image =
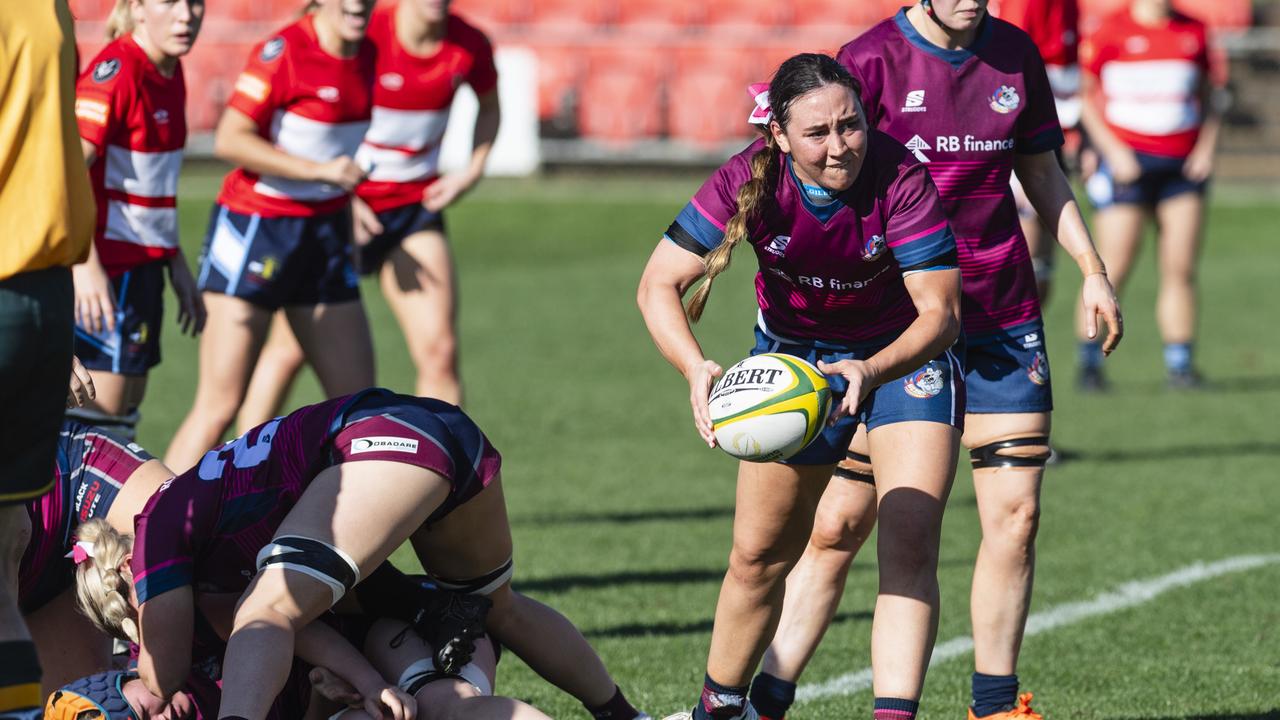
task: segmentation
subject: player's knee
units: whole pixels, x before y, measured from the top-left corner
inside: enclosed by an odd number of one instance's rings
[[[859,507],[851,508],[844,507],[835,510],[827,511],[820,508],[815,517],[809,546],[825,554],[836,555],[848,554],[856,551],[866,539],[868,531],[864,516],[866,508]]]
[[[1046,465],[1052,454],[1048,436],[1042,435],[1002,438],[974,447],[970,450],[970,458],[973,469],[978,470],[993,468],[1024,468],[1032,470],[1041,469]]]
[[[775,550],[759,546],[746,546],[736,543],[730,555],[729,572],[731,577],[740,585],[751,590],[763,590],[771,588],[784,578],[787,565],[780,561]]]
[[[1003,544],[1017,549],[1021,552],[1028,550],[1034,543],[1038,530],[1040,515],[1040,505],[1034,498],[1027,498],[1006,506],[1004,516],[998,520],[997,527],[1001,530]]]
[[[939,524],[930,514],[924,513],[919,515],[906,512],[882,516],[880,521],[877,548],[882,575],[891,575],[897,577],[914,577],[931,574],[936,571],[940,530]]]
[[[436,335],[430,339],[425,338],[415,341],[410,349],[414,361],[420,372],[436,375],[453,373],[456,362],[457,350],[457,338],[452,332],[444,332]]]

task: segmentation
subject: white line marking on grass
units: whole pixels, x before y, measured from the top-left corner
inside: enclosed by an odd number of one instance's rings
[[[1259,568],[1280,562],[1280,555],[1246,555],[1228,558],[1212,563],[1195,563],[1158,577],[1121,584],[1113,590],[1102,593],[1089,600],[1060,604],[1029,616],[1025,636],[1029,637],[1061,627],[1147,603],[1163,593],[1225,575]],[[796,695],[797,704],[834,696],[848,695],[872,688],[872,669],[866,668],[819,683],[801,686]],[[971,637],[961,636],[936,645],[930,660],[930,667],[972,652],[974,645]]]

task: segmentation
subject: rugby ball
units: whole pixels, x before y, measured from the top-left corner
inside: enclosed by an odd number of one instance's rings
[[[749,462],[772,462],[790,458],[812,442],[823,430],[831,405],[831,392],[825,377],[815,366],[800,358],[788,354],[768,353],[747,358],[728,369],[713,387],[709,399],[709,409],[717,444],[729,455]]]

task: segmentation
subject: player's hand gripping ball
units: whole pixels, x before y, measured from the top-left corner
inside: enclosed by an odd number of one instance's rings
[[[754,462],[770,462],[784,460],[801,451],[821,433],[831,408],[832,394],[825,377],[815,366],[800,358],[786,354],[768,353],[748,358],[729,368],[712,389],[709,401],[710,414],[718,445],[727,453],[739,459]]]

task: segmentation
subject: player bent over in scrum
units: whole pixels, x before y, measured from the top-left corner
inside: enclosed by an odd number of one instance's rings
[[[242,594],[227,645],[221,716],[262,719],[286,680],[298,631],[326,611],[408,539],[423,566],[441,589],[487,596],[492,602],[488,630],[546,679],[579,699],[594,715],[616,718],[643,717],[626,700],[580,632],[558,612],[511,590],[512,545],[499,471],[501,458],[478,427],[458,407],[434,400],[397,395],[385,390],[368,391],[310,406],[251,430],[238,439],[206,453],[197,465],[161,489],[135,519],[136,546],[127,569],[136,593],[140,676],[152,692],[166,699],[179,689],[190,661],[195,585],[205,592]]]

